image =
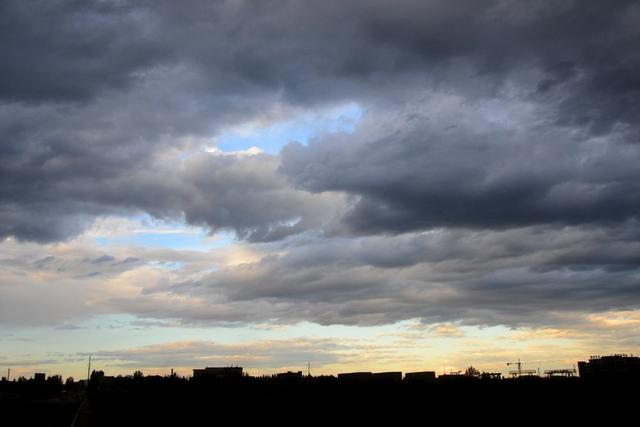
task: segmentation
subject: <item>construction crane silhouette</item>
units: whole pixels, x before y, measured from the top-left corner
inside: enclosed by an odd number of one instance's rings
[[[518,376],[519,377],[523,375],[534,375],[538,372],[534,369],[522,369],[522,363],[520,359],[518,358],[517,362],[507,362],[507,366],[513,366],[513,365],[517,366],[517,370],[515,370],[509,371],[509,375],[510,374],[514,377]]]

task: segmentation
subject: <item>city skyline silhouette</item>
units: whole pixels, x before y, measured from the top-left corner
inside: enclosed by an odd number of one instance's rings
[[[70,411],[84,425],[198,424],[197,419],[209,410],[259,418],[257,414],[312,421],[317,411],[336,422],[339,409],[375,422],[377,409],[410,416],[412,410],[444,408],[439,415],[503,419],[496,402],[509,401],[512,416],[549,411],[588,416],[606,387],[587,379],[619,365],[609,355],[640,354],[640,4],[631,0],[157,0],[0,0],[0,377],[8,378],[0,395],[1,409],[31,415],[33,423],[66,423]],[[241,367],[243,382],[213,389],[195,382],[224,368]],[[626,397],[601,396],[612,409]],[[610,382],[617,394],[634,381]],[[102,375],[89,387],[91,372]],[[224,424],[214,416],[207,424]]]

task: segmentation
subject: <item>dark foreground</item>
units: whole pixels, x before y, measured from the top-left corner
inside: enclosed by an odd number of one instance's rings
[[[178,378],[127,379],[109,384],[91,384],[88,391],[67,393],[63,390],[57,394],[48,396],[36,393],[0,393],[1,426],[151,426],[164,425],[187,426],[210,426],[252,422],[286,424],[290,425],[351,422],[396,425],[413,425],[446,422],[536,423],[557,421],[570,422],[599,421],[609,425],[620,421],[637,426],[640,403],[639,386],[631,382],[586,383],[577,378],[555,379],[528,378],[485,382],[462,380],[450,383],[352,383],[318,378],[289,382],[256,379],[233,382],[196,382]]]

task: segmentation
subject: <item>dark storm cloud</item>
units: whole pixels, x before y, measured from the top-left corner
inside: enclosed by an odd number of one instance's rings
[[[144,70],[156,64],[169,53],[155,40],[154,29],[147,25],[142,14],[136,14],[133,7],[127,7],[121,2],[87,1],[3,1],[0,7],[0,56],[4,59],[0,74],[0,98],[9,101],[25,101],[35,103],[46,101],[61,102],[90,100],[106,89],[126,89],[135,77],[136,72]]]
[[[272,156],[218,155],[202,151],[211,139],[193,143],[200,133],[214,132],[197,109],[171,113],[180,106],[176,100],[165,102],[166,108],[149,106],[144,99],[131,100],[130,105],[119,105],[129,98],[120,96],[83,107],[27,107],[21,106],[5,107],[0,113],[0,145],[6,152],[0,160],[0,197],[0,236],[12,235],[24,240],[47,241],[61,240],[82,232],[95,216],[111,214],[129,214],[145,211],[161,217],[183,218],[199,225],[235,229],[244,237],[264,238],[280,233],[285,235],[295,228],[283,225],[300,220],[300,226],[313,221],[314,211],[325,201],[307,194],[308,203],[303,203],[304,193],[290,188],[276,172],[277,160]],[[152,102],[159,102],[172,90],[155,82],[153,94],[140,93],[141,97],[149,96]],[[236,113],[227,111],[210,121],[221,120]],[[200,107],[213,113],[217,107],[208,105]],[[280,202],[266,207],[265,202]]]
[[[60,240],[79,233],[96,215],[171,211],[208,226],[237,229],[240,235],[266,239],[291,234],[295,229],[275,230],[280,222],[291,224],[298,215],[221,221],[245,214],[234,207],[247,207],[242,202],[224,206],[225,196],[207,195],[209,212],[181,207],[182,198],[155,188],[142,203],[125,195],[102,194],[109,181],[153,166],[154,153],[189,147],[189,138],[212,137],[224,127],[267,115],[279,107],[314,108],[352,100],[378,111],[416,101],[416,93],[432,90],[456,94],[464,99],[503,99],[506,93],[548,109],[549,126],[567,127],[600,136],[616,131],[632,142],[637,141],[638,103],[638,6],[633,2],[617,2],[614,6],[597,1],[517,2],[358,1],[354,2],[230,1],[193,1],[185,2],[111,2],[107,1],[3,2],[0,24],[2,66],[0,70],[0,122],[1,178],[0,235],[40,241]],[[470,199],[479,205],[480,225],[504,225],[532,222],[579,222],[605,218],[616,220],[635,215],[635,189],[615,180],[606,191],[599,191],[596,202],[549,208],[536,203],[552,185],[538,167],[542,179],[508,175],[481,191],[470,189],[438,194],[392,176],[362,186],[347,177],[345,184],[296,182],[315,191],[334,188],[363,197],[347,222],[354,229],[420,228],[435,223],[468,223],[459,204]],[[399,141],[387,133],[377,137],[399,147],[391,155],[407,161],[416,154],[416,137],[408,129]],[[441,160],[463,179],[479,179],[487,175],[455,160],[464,147],[451,147]],[[449,222],[424,206],[438,204],[451,211]],[[372,159],[370,153],[360,160],[361,172],[370,172]],[[493,155],[502,157],[514,155],[495,146]],[[444,188],[457,178],[439,175]],[[505,195],[511,195],[515,206],[505,210]],[[522,218],[523,210],[533,209],[530,220]],[[301,161],[320,161],[310,152]],[[408,204],[413,196],[422,196],[415,207]],[[309,176],[318,164],[304,166]],[[343,156],[338,147],[327,157]],[[129,187],[146,186],[131,180]],[[246,233],[261,228],[271,232]],[[418,167],[419,156],[409,167]],[[387,196],[392,187],[397,196]],[[415,125],[416,133],[426,129]]]
[[[537,110],[518,118],[531,121],[519,123],[515,129],[492,120],[494,104],[451,101],[447,95],[431,93],[432,101],[394,112],[391,119],[382,125],[375,118],[360,125],[360,131],[352,136],[339,136],[313,142],[307,146],[291,143],[282,152],[283,163],[282,170],[297,187],[316,192],[337,191],[357,196],[352,202],[352,208],[342,220],[348,229],[360,233],[400,232],[446,226],[498,228],[538,224],[561,224],[616,223],[639,217],[640,211],[640,172],[636,165],[640,160],[640,150],[614,133],[604,140],[578,131],[554,128]],[[517,109],[519,104],[505,100],[504,105]]]
[[[105,186],[103,194],[115,203],[124,197],[130,200],[131,205],[135,205],[158,217],[171,217],[183,213],[188,223],[207,226],[213,229],[224,228],[234,229],[240,237],[255,241],[272,240],[274,235],[280,238],[310,227],[322,227],[324,214],[331,211],[333,205],[340,202],[340,198],[329,195],[316,197],[308,193],[296,190],[286,185],[283,177],[275,172],[279,164],[276,158],[267,154],[241,155],[222,155],[199,153],[185,160],[179,170],[175,170],[175,165],[157,165],[154,171],[141,171],[124,179],[117,179]],[[136,187],[126,186],[128,178],[137,183]],[[159,201],[157,194],[165,195]]]
[[[139,296],[132,292],[101,299],[100,310],[191,322],[314,321],[324,324],[379,324],[411,318],[484,324],[550,324],[557,313],[593,312],[637,307],[640,302],[637,283],[640,200],[640,54],[640,7],[633,1],[482,1],[191,1],[105,1],[1,2],[0,13],[0,236],[40,242],[62,241],[80,233],[99,216],[149,214],[157,218],[179,220],[213,230],[229,229],[268,252],[260,261],[227,266],[205,275],[205,267],[183,279],[145,283]],[[222,131],[251,123],[265,123],[347,103],[360,105],[365,114],[353,134],[318,136],[307,145],[291,143],[278,155],[245,152],[232,154],[211,150]],[[45,254],[14,269],[12,284],[36,271],[94,283],[139,268],[145,257],[96,254],[83,267]],[[29,290],[13,286],[4,288],[6,309],[30,298]],[[56,315],[80,304],[80,298],[54,311]],[[21,321],[33,314],[13,313]]]

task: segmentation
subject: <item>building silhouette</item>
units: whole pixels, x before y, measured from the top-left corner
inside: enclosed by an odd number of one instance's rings
[[[402,372],[396,371],[398,372],[388,372],[372,373],[372,380],[377,382],[392,383],[400,383],[402,380]]]
[[[479,374],[479,378],[482,380],[489,381],[498,381],[502,379],[502,373],[498,372],[483,372]]]
[[[229,380],[233,380],[242,378],[243,374],[243,367],[206,367],[203,369],[193,369],[193,379],[208,379]]]
[[[286,371],[288,372],[280,373],[276,374],[276,378],[279,380],[290,381],[297,381],[302,380],[303,376],[303,375],[302,371],[293,372],[291,371]]]
[[[406,373],[404,377],[405,381],[409,383],[431,383],[435,382],[436,378],[435,371],[422,371],[418,372],[414,372]]]
[[[371,380],[372,376],[372,372],[353,372],[351,373],[339,373],[337,378],[341,381],[346,382],[363,382]]]
[[[640,357],[634,357],[633,355],[619,354],[606,356],[591,356],[588,362],[582,361],[578,361],[578,369],[580,377],[587,381],[613,380],[617,381],[624,380],[636,380],[640,379]]]

